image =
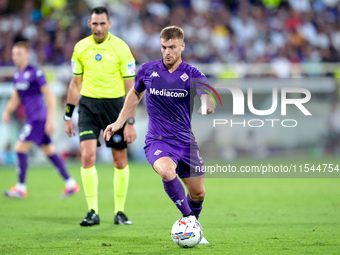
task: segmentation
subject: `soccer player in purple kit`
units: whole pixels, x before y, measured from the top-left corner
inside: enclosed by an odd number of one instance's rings
[[[54,111],[55,99],[48,85],[42,70],[29,64],[28,62],[29,58],[28,46],[27,42],[20,41],[13,46],[12,53],[12,58],[14,63],[18,68],[13,77],[14,86],[14,90],[8,103],[2,115],[3,122],[10,123],[10,115],[22,101],[26,114],[27,120],[20,134],[19,139],[16,143],[15,150],[18,156],[18,164],[17,169],[18,179],[18,183],[9,190],[4,191],[4,195],[8,197],[14,197],[23,198],[27,196],[27,191],[25,182],[28,165],[28,158],[27,153],[33,144],[33,142],[40,146],[65,181],[65,187],[62,196],[67,197],[78,192],[80,188],[76,182],[69,174],[64,163],[59,156],[55,153],[55,149],[51,142],[50,137],[54,130]],[[46,106],[44,100],[44,95],[46,99]]]
[[[192,66],[182,61],[181,54],[185,47],[183,30],[175,25],[162,29],[160,36],[160,42],[163,59],[143,64],[138,71],[134,88],[128,94],[123,108],[116,122],[108,126],[104,132],[104,139],[109,140],[112,135],[123,126],[126,120],[135,109],[146,92],[146,106],[149,117],[148,131],[144,148],[147,159],[154,169],[162,178],[165,191],[180,211],[184,217],[192,217],[198,219],[201,211],[205,193],[203,172],[195,172],[196,166],[202,169],[203,164],[194,135],[191,130],[191,119],[194,96],[198,95],[202,101],[202,95],[206,93],[201,88],[206,88],[203,84],[208,84],[205,75]],[[214,113],[215,105],[211,97],[206,97],[207,101],[206,114]],[[188,191],[188,195],[186,197],[184,188],[178,177],[181,178]],[[204,237],[200,243],[209,243]],[[199,111],[202,115],[202,106]]]

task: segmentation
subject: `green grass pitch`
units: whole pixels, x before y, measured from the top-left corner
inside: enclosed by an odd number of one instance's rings
[[[99,180],[99,214],[101,218],[101,225],[83,229],[78,222],[85,216],[87,209],[83,191],[67,199],[60,199],[63,182],[51,166],[30,168],[28,174],[28,197],[24,199],[12,199],[0,196],[0,254],[340,254],[340,179],[286,178],[231,178],[207,178],[205,183],[207,194],[200,220],[204,230],[205,237],[210,241],[211,245],[199,245],[191,249],[183,249],[174,244],[170,236],[171,225],[181,216],[164,191],[160,177],[146,164],[130,163],[130,183],[128,197],[125,211],[134,224],[130,226],[118,226],[113,224],[113,209],[112,166],[97,165]],[[17,182],[14,168],[0,167],[0,186],[1,192]],[[70,172],[81,184],[79,164],[69,165]],[[329,163],[338,163],[337,158],[331,158]],[[235,161],[235,166],[243,161]],[[259,161],[254,161],[253,164],[259,164]]]

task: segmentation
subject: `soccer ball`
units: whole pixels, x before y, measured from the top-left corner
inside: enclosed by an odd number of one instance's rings
[[[171,231],[171,235],[174,242],[179,246],[185,248],[191,248],[197,245],[201,240],[203,236],[203,230],[200,223],[194,218],[196,217],[192,217],[188,216],[190,217],[184,217],[177,220],[173,225]]]

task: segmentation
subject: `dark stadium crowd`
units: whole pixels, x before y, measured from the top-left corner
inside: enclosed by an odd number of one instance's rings
[[[138,64],[161,58],[159,46],[159,33],[162,28],[168,25],[176,25],[183,28],[186,36],[186,49],[183,56],[189,63],[293,63],[338,62],[340,58],[339,52],[340,46],[340,0],[242,0],[238,1],[226,0],[136,0],[134,1],[103,1],[111,12],[112,28],[111,33],[120,37],[130,46]],[[54,65],[69,64],[74,44],[82,38],[90,34],[87,22],[92,1],[81,0],[73,1],[61,1],[66,4],[55,7],[41,6],[44,2],[50,3],[54,1],[45,1],[23,0],[12,8],[9,0],[0,0],[0,66],[12,65],[11,56],[11,48],[14,42],[26,38],[31,42],[31,60],[41,65],[49,64]]]

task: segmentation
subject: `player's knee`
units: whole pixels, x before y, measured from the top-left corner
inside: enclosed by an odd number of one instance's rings
[[[171,180],[175,178],[176,176],[176,165],[172,160],[170,161],[166,159],[160,159],[156,161],[153,166],[154,170],[165,180]]]
[[[49,145],[42,145],[41,147],[44,152],[46,156],[51,156],[55,154],[55,152],[54,145],[53,147],[50,143]]]
[[[168,171],[163,171],[159,173],[162,178],[162,179],[167,180],[172,180],[176,177],[176,173],[175,170],[171,169],[168,169]]]
[[[158,165],[153,169],[160,175],[162,179],[167,180],[173,180],[176,176],[176,171],[172,166],[168,165]]]
[[[27,153],[31,146],[32,145],[27,143],[23,143],[19,141],[15,144],[14,151],[17,153]]]
[[[194,200],[196,201],[200,201],[204,200],[206,193],[205,189],[203,188],[204,189],[200,190],[190,193],[190,197]]]

